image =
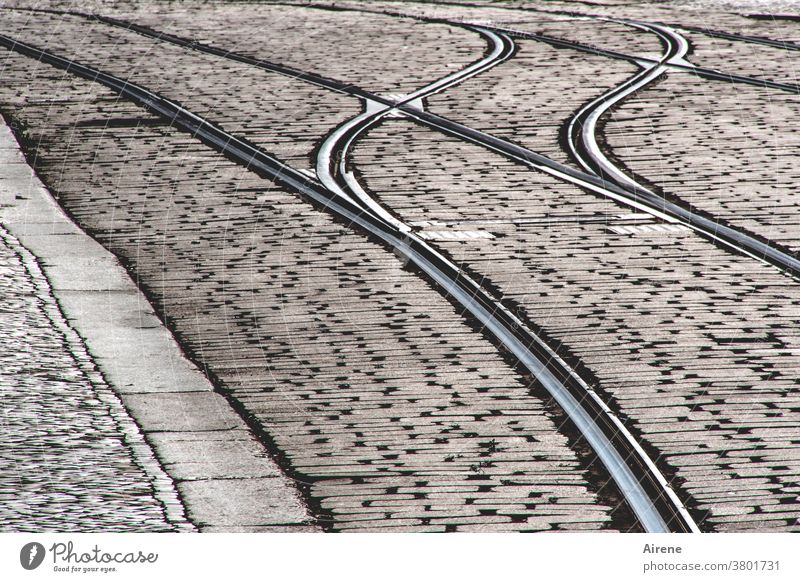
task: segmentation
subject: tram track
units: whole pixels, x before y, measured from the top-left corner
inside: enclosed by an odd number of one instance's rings
[[[353,224],[412,262],[448,296],[472,315],[530,371],[554,397],[607,468],[645,530],[654,532],[677,531],[697,531],[697,527],[688,512],[653,463],[627,431],[624,424],[558,355],[520,321],[463,272],[413,233],[404,233],[358,205],[340,196],[246,141],[235,137],[177,104],[130,82],[5,36],[0,36],[0,44],[11,50],[87,79],[100,83],[170,122],[173,126],[189,133],[229,158],[286,188],[302,195],[349,224]]]
[[[519,163],[623,204],[635,210],[645,212],[661,221],[683,224],[713,243],[756,260],[771,264],[795,279],[800,278],[800,259],[783,246],[761,239],[753,234],[727,224],[716,217],[703,214],[688,206],[641,188],[623,187],[612,181],[591,173],[570,167],[524,147],[425,110],[411,104],[412,99],[393,101],[349,84],[294,69],[165,33],[122,20],[79,13],[64,12],[100,21],[190,49],[232,59],[294,78],[311,77],[313,84],[339,92],[344,92],[364,101],[366,120],[368,103],[372,102],[386,114],[390,109],[435,130],[482,146]],[[508,29],[486,26],[480,28],[512,38],[529,36]],[[472,25],[450,20],[412,17],[419,20],[463,27]],[[684,67],[676,57],[679,51],[667,58],[663,66]],[[398,226],[398,221],[385,208],[378,213],[382,220],[388,220]],[[356,197],[374,210],[376,204],[368,201],[369,197],[360,192]],[[562,45],[581,50],[575,42],[561,41]],[[358,11],[376,13],[367,9]]]
[[[358,135],[370,127],[373,123],[365,123],[362,130],[361,123],[356,126],[351,126],[348,131],[344,133],[343,137],[332,141],[332,145],[328,156],[321,156],[321,159],[336,160],[337,164],[327,164],[331,170],[330,175],[341,191],[337,192],[330,184],[325,184],[324,181],[321,185],[307,178],[311,173],[301,173],[293,177],[299,180],[305,180],[307,186],[315,188],[322,187],[323,192],[320,196],[327,195],[330,200],[334,200],[348,202],[352,211],[356,213],[361,213],[363,219],[375,225],[379,224],[381,229],[386,229],[391,234],[395,235],[402,243],[406,243],[411,248],[417,248],[420,242],[423,246],[425,241],[414,240],[420,238],[411,230],[407,230],[405,223],[399,221],[390,213],[390,209],[386,209],[388,215],[382,216],[380,211],[385,210],[362,189],[360,193],[356,191],[356,187],[360,187],[358,184],[357,177],[347,171],[347,151]],[[412,99],[409,95],[389,99],[374,95],[346,83],[342,83],[313,74],[304,72],[290,67],[286,67],[265,61],[247,57],[205,45],[201,45],[199,50],[213,54],[210,50],[216,50],[219,57],[230,58],[249,65],[260,66],[265,69],[301,80],[336,91],[339,93],[353,96],[357,96],[364,101],[365,111],[363,115],[352,119],[361,119],[366,122],[369,118],[374,123],[386,116],[395,113],[414,119],[419,123],[446,133],[449,131],[443,127],[438,128],[430,122],[430,118],[426,121],[422,120],[431,112],[424,111],[422,107],[422,99],[424,99],[423,90],[416,91],[413,95],[417,95]],[[212,138],[206,139],[205,132],[198,130],[204,128],[203,124],[209,123],[201,119],[199,124],[192,125],[191,119],[184,125],[176,125],[185,131],[193,132],[195,136],[202,140],[216,149],[242,164],[245,159],[248,152],[247,148],[240,147],[240,144],[235,147],[240,151],[229,152],[225,150],[221,143],[224,136],[217,135],[215,139],[212,134]],[[599,180],[602,186],[612,192],[614,191],[612,182],[621,189],[626,190],[633,190],[635,200],[637,196],[645,195],[644,188],[634,183],[627,186],[614,181],[610,172],[599,170],[593,170],[591,166],[584,166],[585,171],[578,174],[583,178],[590,179],[593,172]],[[638,77],[641,79],[645,77],[660,65],[671,70],[675,70],[682,66],[680,63],[667,63],[663,57],[659,60],[651,59],[643,59],[620,53],[616,53],[615,58],[624,58],[639,65],[644,69]],[[278,160],[273,158],[276,163],[271,170],[261,170],[267,178],[270,171],[274,173],[273,179],[277,179],[282,171],[286,175],[291,175],[293,170]],[[396,251],[398,247],[396,246],[386,238],[374,233],[359,223],[357,227],[368,232],[368,236],[382,240],[385,245],[389,245]],[[411,258],[411,261],[425,271],[428,275],[429,280],[436,282],[440,287],[444,287],[435,276],[431,274],[421,266],[421,262],[424,258],[424,256],[417,261]],[[510,32],[507,33],[493,32],[491,28],[484,28],[484,39],[489,37],[487,33],[494,34],[500,38],[501,33],[511,40],[516,36]],[[293,190],[300,193],[305,197],[310,198],[317,201],[317,206],[322,205],[326,208],[330,208],[330,204],[324,203],[316,199],[312,195],[296,188]],[[177,43],[178,37],[170,39],[170,35],[165,35],[161,34],[161,40]],[[661,219],[669,221],[676,221],[675,218],[664,212]],[[346,220],[340,209],[336,209],[332,212],[341,219],[339,220]],[[185,46],[188,48],[196,48],[200,44],[189,40]],[[609,102],[608,95],[599,97],[596,101],[605,104]],[[154,94],[155,99],[151,102],[163,104],[156,100],[164,100],[160,95]],[[168,117],[169,112],[165,113],[159,113],[163,118],[175,120],[175,116],[172,118]],[[551,362],[545,360],[545,365],[552,371],[553,367]],[[622,99],[627,95],[637,90],[634,89],[621,96],[616,102]],[[148,107],[150,106],[143,100],[138,102]],[[595,116],[595,121],[601,117],[602,113],[600,113]],[[437,264],[431,261],[432,269],[437,267]],[[478,140],[472,142],[482,145],[486,145]],[[321,177],[322,174],[317,167],[317,176]],[[402,237],[397,237],[397,231],[402,232]],[[293,189],[288,183],[285,187],[288,189]],[[448,135],[459,135],[456,131]],[[609,104],[604,110],[608,110],[612,105]],[[750,255],[761,260],[764,259],[754,255]],[[569,168],[563,165],[562,169],[568,170]],[[502,150],[495,150],[499,153],[503,154]],[[592,111],[596,113],[597,109],[591,108]],[[652,195],[656,196],[652,191],[648,191]],[[94,16],[89,16],[92,18],[101,19]],[[442,119],[445,123],[450,120]],[[449,129],[453,132],[453,125]],[[462,24],[462,27],[471,26]],[[459,132],[463,130],[456,127]],[[546,360],[547,355],[541,359]],[[396,224],[391,224],[393,219]],[[454,296],[452,291],[449,296]],[[244,141],[245,145],[251,145]],[[442,268],[439,272],[445,272]],[[752,77],[748,81],[753,81]],[[213,123],[208,125],[213,127]],[[347,145],[342,145],[345,141]],[[436,123],[442,123],[441,120]],[[253,160],[256,157],[251,156]],[[458,280],[458,274],[455,279]],[[616,92],[619,88],[614,89]],[[114,90],[120,92],[116,88]],[[172,103],[178,107],[176,103]],[[721,246],[725,246],[724,242]],[[519,358],[521,362],[523,358]],[[511,43],[513,46],[513,39]]]
[[[486,146],[488,140],[482,135],[475,136],[472,130],[421,110],[418,104],[413,104],[411,99],[421,99],[419,92],[412,98],[407,98],[394,101],[377,96],[361,90],[348,84],[341,83],[292,69],[240,55],[235,55],[235,60],[257,66],[299,79],[308,80],[314,84],[359,97],[365,101],[365,109],[373,108],[372,114],[377,111],[387,113],[391,110],[401,112],[408,117],[416,118],[420,122],[443,132],[454,131],[455,136],[460,133],[470,141]],[[584,173],[573,174],[570,168],[555,163],[542,156],[538,159],[529,155],[535,152],[523,152],[522,159],[528,162],[534,161],[543,162],[540,168],[554,176],[553,171],[561,171],[571,178],[574,184],[575,178],[586,180],[583,186],[599,186],[607,189],[611,186],[601,179],[599,184],[591,179],[591,176]],[[370,210],[370,199],[364,195],[351,197],[349,201],[361,210],[367,210],[367,214],[385,225],[386,217],[374,212],[374,204]],[[139,30],[136,32],[146,32],[150,36],[160,36],[162,40],[173,42],[177,40],[186,47],[205,52],[211,52],[207,46],[163,35],[156,32]],[[403,241],[408,242],[415,238],[414,234],[398,228],[403,234]],[[212,48],[219,56],[230,57],[231,53],[220,49]],[[506,156],[508,152],[508,144],[500,144],[498,151]],[[690,525],[682,531],[694,531]],[[416,243],[424,245],[424,242],[417,240]],[[669,220],[669,216],[665,214],[663,218]],[[656,522],[656,526],[650,525],[649,528],[658,527]],[[117,21],[115,25],[124,25]],[[340,157],[343,163],[346,157]],[[392,226],[397,227],[402,225],[395,224]],[[627,203],[631,201],[619,200]],[[345,183],[348,189],[351,186]]]
[[[393,111],[406,106],[422,112],[422,100],[447,88],[474,76],[511,58],[515,49],[513,41],[505,35],[499,35],[478,27],[469,27],[481,35],[489,42],[491,49],[488,55],[462,70],[447,76],[413,92],[392,105],[384,105],[374,101],[368,101],[365,112],[336,128],[321,144],[318,152],[316,171],[321,182],[330,190],[350,200],[356,200],[402,232],[411,233],[411,227],[395,217],[368,194],[347,167],[350,148],[358,138]]]
[[[629,96],[639,91],[668,72],[669,67],[694,67],[684,59],[689,49],[688,41],[671,27],[635,21],[619,20],[619,22],[654,33],[662,40],[666,49],[660,60],[650,65],[625,83],[615,88],[581,108],[565,127],[565,140],[572,156],[584,169],[605,181],[609,181],[628,192],[633,199],[644,198],[656,204],[663,204],[669,222],[679,223],[693,229],[705,237],[736,247],[738,251],[751,257],[769,261],[797,279],[800,274],[800,261],[794,253],[773,243],[764,241],[752,234],[721,224],[716,218],[703,215],[683,206],[667,200],[633,180],[613,164],[601,150],[597,142],[597,124],[601,117]]]
[[[657,34],[667,47],[661,59],[645,68],[623,84],[598,97],[580,109],[566,127],[565,135],[570,155],[587,171],[603,179],[611,181],[635,194],[640,190],[647,191],[641,185],[631,179],[610,162],[597,143],[597,123],[604,114],[627,97],[641,90],[664,74],[669,64],[683,59],[688,51],[688,42],[673,31],[666,27],[641,23],[631,23],[631,25]]]

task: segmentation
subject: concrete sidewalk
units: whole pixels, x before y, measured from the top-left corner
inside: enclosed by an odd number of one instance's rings
[[[245,424],[182,351],[117,260],[67,218],[27,164],[12,133],[0,117],[0,311],[3,333],[0,337],[0,391],[3,413],[0,425],[0,522],[3,531],[305,531],[315,530],[293,483],[284,476]]]

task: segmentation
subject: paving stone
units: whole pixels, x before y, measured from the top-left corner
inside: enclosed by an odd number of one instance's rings
[[[37,137],[39,170],[80,223],[124,260],[187,348],[269,435],[296,477],[308,483],[313,500],[360,497],[362,504],[380,500],[396,486],[419,487],[402,507],[417,508],[440,486],[471,483],[492,473],[491,465],[480,465],[488,454],[502,470],[493,486],[502,489],[507,472],[529,477],[528,492],[556,498],[565,493],[594,510],[595,528],[609,527],[610,506],[599,499],[582,466],[542,399],[541,389],[518,375],[485,339],[475,333],[447,302],[403,266],[396,256],[354,234],[296,197],[233,165],[195,141],[171,129],[149,123],[135,127],[110,126],[103,131],[73,122],[82,110],[92,120],[88,99],[113,117],[148,117],[136,108],[113,98],[102,88],[9,55],[3,75],[20,74],[18,87],[59,84],[60,108],[45,119],[29,108],[15,110]],[[130,394],[130,409],[155,431],[226,430],[231,424],[215,420],[206,426],[181,418],[185,410],[218,411],[216,400],[193,393]],[[200,525],[224,525],[221,509],[207,508],[200,480],[180,482],[181,491],[201,499],[188,506]],[[363,529],[376,525],[351,522],[348,507],[335,505],[318,518],[329,529]],[[375,527],[415,525],[421,531],[440,531],[440,526],[418,520],[394,519],[392,511],[384,511]],[[174,423],[150,418],[151,410],[173,410]],[[487,420],[485,410],[509,408],[502,418]],[[458,414],[434,415],[451,404],[459,407]],[[63,131],[80,132],[81,137],[65,142]],[[503,469],[504,458],[514,462],[514,468]],[[197,58],[187,50],[180,58]],[[132,170],[145,178],[132,179]]]
[[[408,223],[433,220],[454,224],[490,224],[495,240],[435,242],[457,262],[487,278],[513,308],[541,328],[564,349],[564,356],[578,360],[592,372],[598,384],[646,443],[652,446],[702,509],[711,512],[702,527],[716,528],[715,501],[701,497],[692,482],[700,477],[705,492],[711,486],[707,478],[722,483],[733,477],[774,475],[774,482],[748,483],[753,499],[740,502],[747,508],[783,496],[800,469],[793,455],[782,453],[778,462],[759,457],[756,451],[768,445],[791,449],[792,436],[758,436],[753,431],[797,427],[796,336],[790,332],[800,291],[772,268],[722,251],[689,232],[676,232],[662,238],[653,234],[617,235],[604,227],[620,219],[625,209],[518,166],[496,165],[488,152],[396,119],[378,126],[357,147],[353,161],[363,174],[366,186]],[[743,467],[732,466],[724,454],[744,447],[751,451],[752,461]],[[524,215],[542,221],[528,225],[513,223],[513,217]],[[523,196],[520,186],[527,179],[536,196]],[[456,163],[462,172],[457,176],[447,173]],[[607,346],[621,346],[610,359]],[[782,519],[780,527],[794,528]],[[555,218],[572,215],[572,221]]]
[[[0,227],[0,293],[3,307],[0,311],[4,331],[0,340],[0,389],[4,413],[0,425],[0,529],[5,532],[79,531],[175,531],[175,526],[168,521],[150,482],[150,476],[140,467],[120,424],[135,429],[119,403],[115,403],[108,387],[95,372],[93,362],[63,335],[64,322],[43,273],[25,264],[22,247],[4,228]]]

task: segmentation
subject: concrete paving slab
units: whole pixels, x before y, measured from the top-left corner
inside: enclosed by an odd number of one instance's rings
[[[232,411],[226,400],[218,393],[208,392],[184,392],[148,394],[126,394],[125,399],[126,406],[148,432],[201,431],[224,431],[236,429],[242,425],[240,417]]]
[[[262,445],[256,441],[250,433],[240,429],[220,431],[211,435],[195,432],[152,433],[150,439],[159,458],[171,459],[165,466],[174,479],[181,481],[211,479],[225,479],[271,477],[280,477],[280,473],[274,465],[268,462],[254,463],[254,459],[267,459]]]
[[[139,293],[127,290],[89,293],[82,291],[60,291],[59,296],[62,308],[68,318],[83,321],[82,334],[91,353],[102,365],[106,373],[115,378],[115,388],[122,393],[197,391],[209,391],[208,379],[198,369],[189,363],[151,308]],[[142,366],[142,362],[148,362],[148,366]]]
[[[63,320],[64,333],[68,334],[80,361],[93,369],[92,381],[108,390],[107,401],[115,401],[130,425],[123,434],[127,444],[146,471],[169,520],[179,528],[194,529],[184,518],[185,510],[192,524],[251,532],[252,527],[278,524],[298,527],[302,531],[316,531],[293,483],[285,477],[262,445],[204,375],[184,355],[171,333],[167,330],[117,259],[70,221],[26,163],[12,134],[0,117],[0,158],[4,163],[0,178],[0,221],[29,259],[29,268],[39,273],[48,290],[56,297],[51,310]],[[233,440],[219,440],[222,432]]]
[[[238,479],[213,479],[178,482],[178,488],[182,495],[193,500],[189,512],[190,519],[201,527],[208,526],[237,527],[248,528],[272,525],[298,525],[297,516],[303,514],[305,510],[298,498],[288,503],[281,491],[286,485],[282,477],[272,478]]]

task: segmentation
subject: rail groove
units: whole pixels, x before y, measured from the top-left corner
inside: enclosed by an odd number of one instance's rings
[[[753,234],[729,225],[718,219],[704,215],[691,208],[640,188],[631,191],[611,181],[557,162],[543,155],[508,141],[469,127],[428,111],[424,111],[406,101],[395,102],[349,84],[313,75],[313,84],[340,92],[344,92],[369,102],[389,107],[430,128],[484,147],[529,167],[651,215],[666,222],[683,224],[721,247],[772,265],[795,279],[800,279],[800,259],[787,249],[774,243],[761,240]],[[138,25],[120,20],[78,13],[74,15],[95,19],[145,35],[199,51],[234,59],[266,70],[302,79],[310,74],[279,65],[163,33]],[[485,30],[506,35],[510,37],[521,36],[517,31],[482,25]],[[467,27],[465,23],[441,19],[413,17],[418,20]],[[381,214],[382,220],[398,221],[384,210]],[[671,67],[682,66],[669,59],[664,65]],[[386,14],[366,9],[351,9],[355,11]],[[566,41],[560,41],[566,46],[576,44]],[[636,57],[625,57],[632,61]]]
[[[530,370],[565,411],[609,471],[645,530],[651,532],[683,531],[696,532],[698,527],[665,479],[627,430],[622,422],[561,358],[519,320],[462,271],[414,234],[402,232],[350,200],[345,199],[244,140],[237,138],[173,102],[134,84],[0,34],[0,46],[101,84],[167,120],[175,127],[187,132],[234,161],[292,191],[299,193],[350,225],[355,225],[409,259],[449,296],[483,324],[486,330],[510,350],[523,366]],[[406,104],[398,107],[405,112],[412,108]]]

